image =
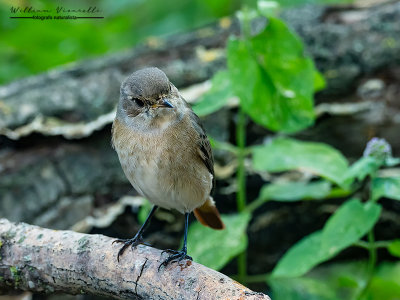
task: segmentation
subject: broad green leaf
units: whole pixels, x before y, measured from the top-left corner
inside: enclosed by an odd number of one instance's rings
[[[369,202],[365,203],[361,203],[358,199],[352,199],[342,204],[338,209],[328,220],[323,229],[321,249],[328,255],[335,255],[344,249],[350,246],[361,238],[371,230],[380,217],[381,207],[379,204]]]
[[[305,276],[297,278],[268,278],[267,282],[272,287],[271,298],[275,300],[308,300],[333,299],[337,300],[341,299],[380,300],[396,300],[400,299],[400,263],[384,262],[377,266],[376,271],[366,291],[360,296],[361,291],[365,288],[365,284],[368,282],[367,261],[355,261],[343,263],[331,263],[316,268]]]
[[[352,295],[353,296],[357,293],[357,289],[364,287],[366,279],[368,276],[365,271],[367,267],[367,262],[358,260],[357,261],[345,262],[334,262],[320,266],[316,268],[307,274],[306,277],[321,280],[328,284],[331,288],[335,290],[343,296],[339,299],[353,299]]]
[[[340,152],[328,145],[321,143],[305,142],[287,138],[277,138],[265,145],[256,146],[252,148],[254,169],[262,171],[277,172],[292,170],[299,170],[309,172],[330,180],[341,185],[346,173],[348,169],[347,161]]]
[[[280,260],[277,265],[274,269],[272,275],[274,277],[295,277],[303,275],[309,271],[312,268],[327,259],[326,254],[321,251],[321,245],[322,231],[317,231],[305,237],[288,250]]]
[[[399,239],[391,242],[388,247],[388,250],[391,255],[398,257],[400,257],[400,239]]]
[[[301,277],[302,278],[272,278],[268,280],[268,284],[269,284],[272,290],[271,298],[275,300],[338,300],[336,293],[332,287],[328,285],[328,283],[318,279]]]
[[[360,181],[364,180],[367,176],[371,176],[372,175],[378,170],[381,165],[375,158],[370,156],[366,156],[361,158],[352,164],[348,170],[348,171],[345,177],[346,177],[345,183],[348,185],[351,184],[356,178],[359,182]]]
[[[391,199],[400,200],[400,177],[377,177],[379,178],[374,178],[372,181],[372,198],[373,200],[377,200],[382,197],[390,198]]]
[[[200,116],[204,116],[212,113],[219,110],[226,104],[228,100],[234,96],[233,91],[231,86],[228,72],[225,70],[217,72],[212,79],[212,85],[210,90],[199,99],[192,107],[195,113]]]
[[[388,262],[384,262],[379,265],[375,273],[375,275],[372,279],[366,294],[367,294],[365,298],[362,298],[362,300],[376,299],[395,300],[400,299],[400,263]]]
[[[379,299],[392,300],[396,300],[400,299],[400,284],[397,283],[392,280],[387,280],[375,277],[371,280],[371,282],[367,291],[365,297],[361,298],[361,300]]]
[[[226,226],[225,230],[214,230],[204,226],[197,222],[190,226],[188,236],[188,244],[190,248],[188,251],[195,261],[216,270],[219,270],[223,267],[233,258],[242,252],[247,248],[247,236],[246,231],[249,220],[250,222],[251,215],[246,213],[239,213],[241,214],[229,215],[223,215],[222,219]]]
[[[365,274],[365,262],[358,261],[349,263],[333,263],[318,267],[303,277],[293,278],[268,278],[267,283],[272,287],[271,298],[275,300],[308,300],[313,299],[317,300],[326,299],[354,299],[358,289],[365,285],[367,274]]]
[[[395,282],[399,285],[400,285],[400,262],[382,262],[378,267],[375,273],[376,273],[376,277],[378,277],[387,280],[391,280]]]
[[[322,230],[317,231],[302,239],[286,252],[273,271],[272,275],[275,277],[295,277],[303,275],[319,264],[335,256],[341,251],[356,242],[370,230],[379,218],[381,207],[375,203],[368,203],[362,204],[358,199],[352,199],[345,203],[330,217]]]
[[[268,184],[262,187],[258,199],[262,199],[265,201],[271,200],[278,201],[298,201],[304,199],[322,199],[327,196],[330,192],[331,183],[324,181],[318,181],[316,182],[298,182],[276,183]]]
[[[252,49],[258,57],[256,59],[259,64],[268,74],[271,77],[274,84],[282,94],[293,101],[298,97],[303,97],[312,103],[313,101],[314,86],[316,69],[310,57],[305,54],[303,43],[299,37],[287,27],[285,23],[279,19],[269,17],[267,26],[264,31],[251,39]],[[317,81],[322,78],[321,76]]]
[[[249,116],[256,122],[274,131],[295,132],[310,126],[314,120],[313,100],[314,86],[319,87],[321,83],[320,78],[315,77],[316,70],[312,61],[309,57],[305,56],[303,46],[299,38],[289,30],[283,22],[275,18],[269,18],[267,26],[261,33],[246,40],[231,38],[228,44],[228,66],[233,90],[240,99],[240,105]]]

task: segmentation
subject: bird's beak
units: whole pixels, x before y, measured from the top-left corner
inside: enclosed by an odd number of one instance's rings
[[[153,105],[152,107],[156,108],[157,107],[163,107],[170,108],[174,108],[174,106],[169,102],[167,98],[162,99],[159,103]]]

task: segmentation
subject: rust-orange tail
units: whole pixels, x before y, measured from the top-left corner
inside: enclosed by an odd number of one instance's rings
[[[209,199],[201,206],[195,209],[194,210],[194,214],[198,221],[205,226],[206,226],[210,227],[214,229],[221,230],[225,228],[225,226],[222,220],[221,219],[218,209],[216,207],[214,202],[210,196]]]

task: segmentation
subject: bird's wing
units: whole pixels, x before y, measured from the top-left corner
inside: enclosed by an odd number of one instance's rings
[[[203,127],[201,123],[199,118],[192,110],[190,116],[194,128],[199,136],[198,141],[198,151],[199,155],[210,173],[213,177],[213,183],[211,192],[213,192],[215,185],[214,162],[210,143]]]

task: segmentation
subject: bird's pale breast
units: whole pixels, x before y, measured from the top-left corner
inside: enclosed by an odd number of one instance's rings
[[[149,132],[137,132],[116,119],[113,125],[113,143],[126,176],[136,190],[154,204],[169,209],[173,208],[183,213],[188,212],[201,205],[208,199],[212,185],[212,177],[199,156],[195,138],[196,134],[191,127],[189,118],[184,118],[179,123],[160,130]]]

